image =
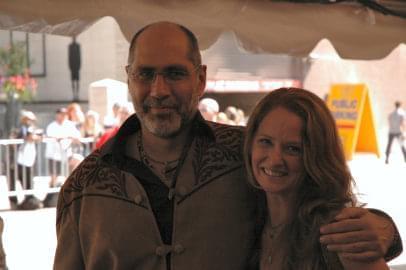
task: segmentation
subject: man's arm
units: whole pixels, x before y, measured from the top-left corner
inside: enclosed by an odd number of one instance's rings
[[[358,207],[350,207],[344,209],[335,217],[335,221],[331,223],[321,227],[320,232],[321,233],[320,242],[326,245],[328,250],[337,252],[343,258],[362,261],[373,260],[384,257],[387,260],[391,260],[400,254],[403,249],[401,240],[397,228],[393,221],[388,215],[381,211],[373,209],[370,210]]]
[[[68,270],[72,269],[79,270],[84,270],[85,268],[81,251],[80,241],[79,237],[78,230],[76,223],[71,216],[68,209],[64,209],[65,207],[62,197],[61,192],[58,199],[57,212],[57,222],[56,226],[57,238],[57,246],[55,254],[54,261],[53,270]]]

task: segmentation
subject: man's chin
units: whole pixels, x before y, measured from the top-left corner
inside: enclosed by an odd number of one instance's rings
[[[150,132],[156,136],[164,139],[168,139],[176,137],[180,132],[181,130],[180,128],[176,129],[170,129],[163,127],[155,127],[157,128],[149,129]]]
[[[170,138],[174,137],[180,133],[182,129],[181,121],[177,121],[172,119],[167,120],[150,121],[150,120],[145,121],[145,125],[149,132],[153,134],[158,137],[165,138]]]

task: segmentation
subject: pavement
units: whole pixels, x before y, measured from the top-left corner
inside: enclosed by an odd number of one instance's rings
[[[3,238],[9,270],[25,270],[29,269],[42,270],[51,270],[56,244],[55,219],[55,208],[44,208],[42,209],[27,211],[1,211],[0,214],[5,222],[5,226]],[[405,212],[406,198],[406,163],[404,163],[399,153],[393,153],[397,155],[392,156],[389,164],[385,164],[383,158],[379,159],[375,155],[365,154],[356,154],[353,160],[349,162],[352,173],[356,181],[356,189],[359,194],[359,198],[362,202],[367,203],[367,207],[376,208],[380,209],[391,215],[398,227],[400,234],[403,239],[403,246],[406,247],[406,216]],[[406,270],[406,254],[403,254],[390,262],[391,268],[395,270]]]

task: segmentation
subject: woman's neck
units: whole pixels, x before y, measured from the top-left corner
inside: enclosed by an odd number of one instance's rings
[[[282,225],[282,226],[287,224],[290,223],[292,216],[293,203],[293,199],[278,195],[272,194],[268,194],[267,192],[267,201],[269,221],[268,226],[274,227]]]

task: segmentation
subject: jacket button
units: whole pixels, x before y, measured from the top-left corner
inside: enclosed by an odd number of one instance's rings
[[[168,199],[171,200],[175,197],[176,193],[175,189],[173,188],[171,188],[168,193]]]
[[[174,252],[178,254],[182,253],[185,249],[181,244],[176,244],[174,247]]]
[[[134,201],[136,204],[140,204],[142,201],[142,196],[139,194],[134,197]]]
[[[166,254],[165,249],[166,248],[162,246],[158,246],[155,251],[156,255],[160,256],[164,256]]]

